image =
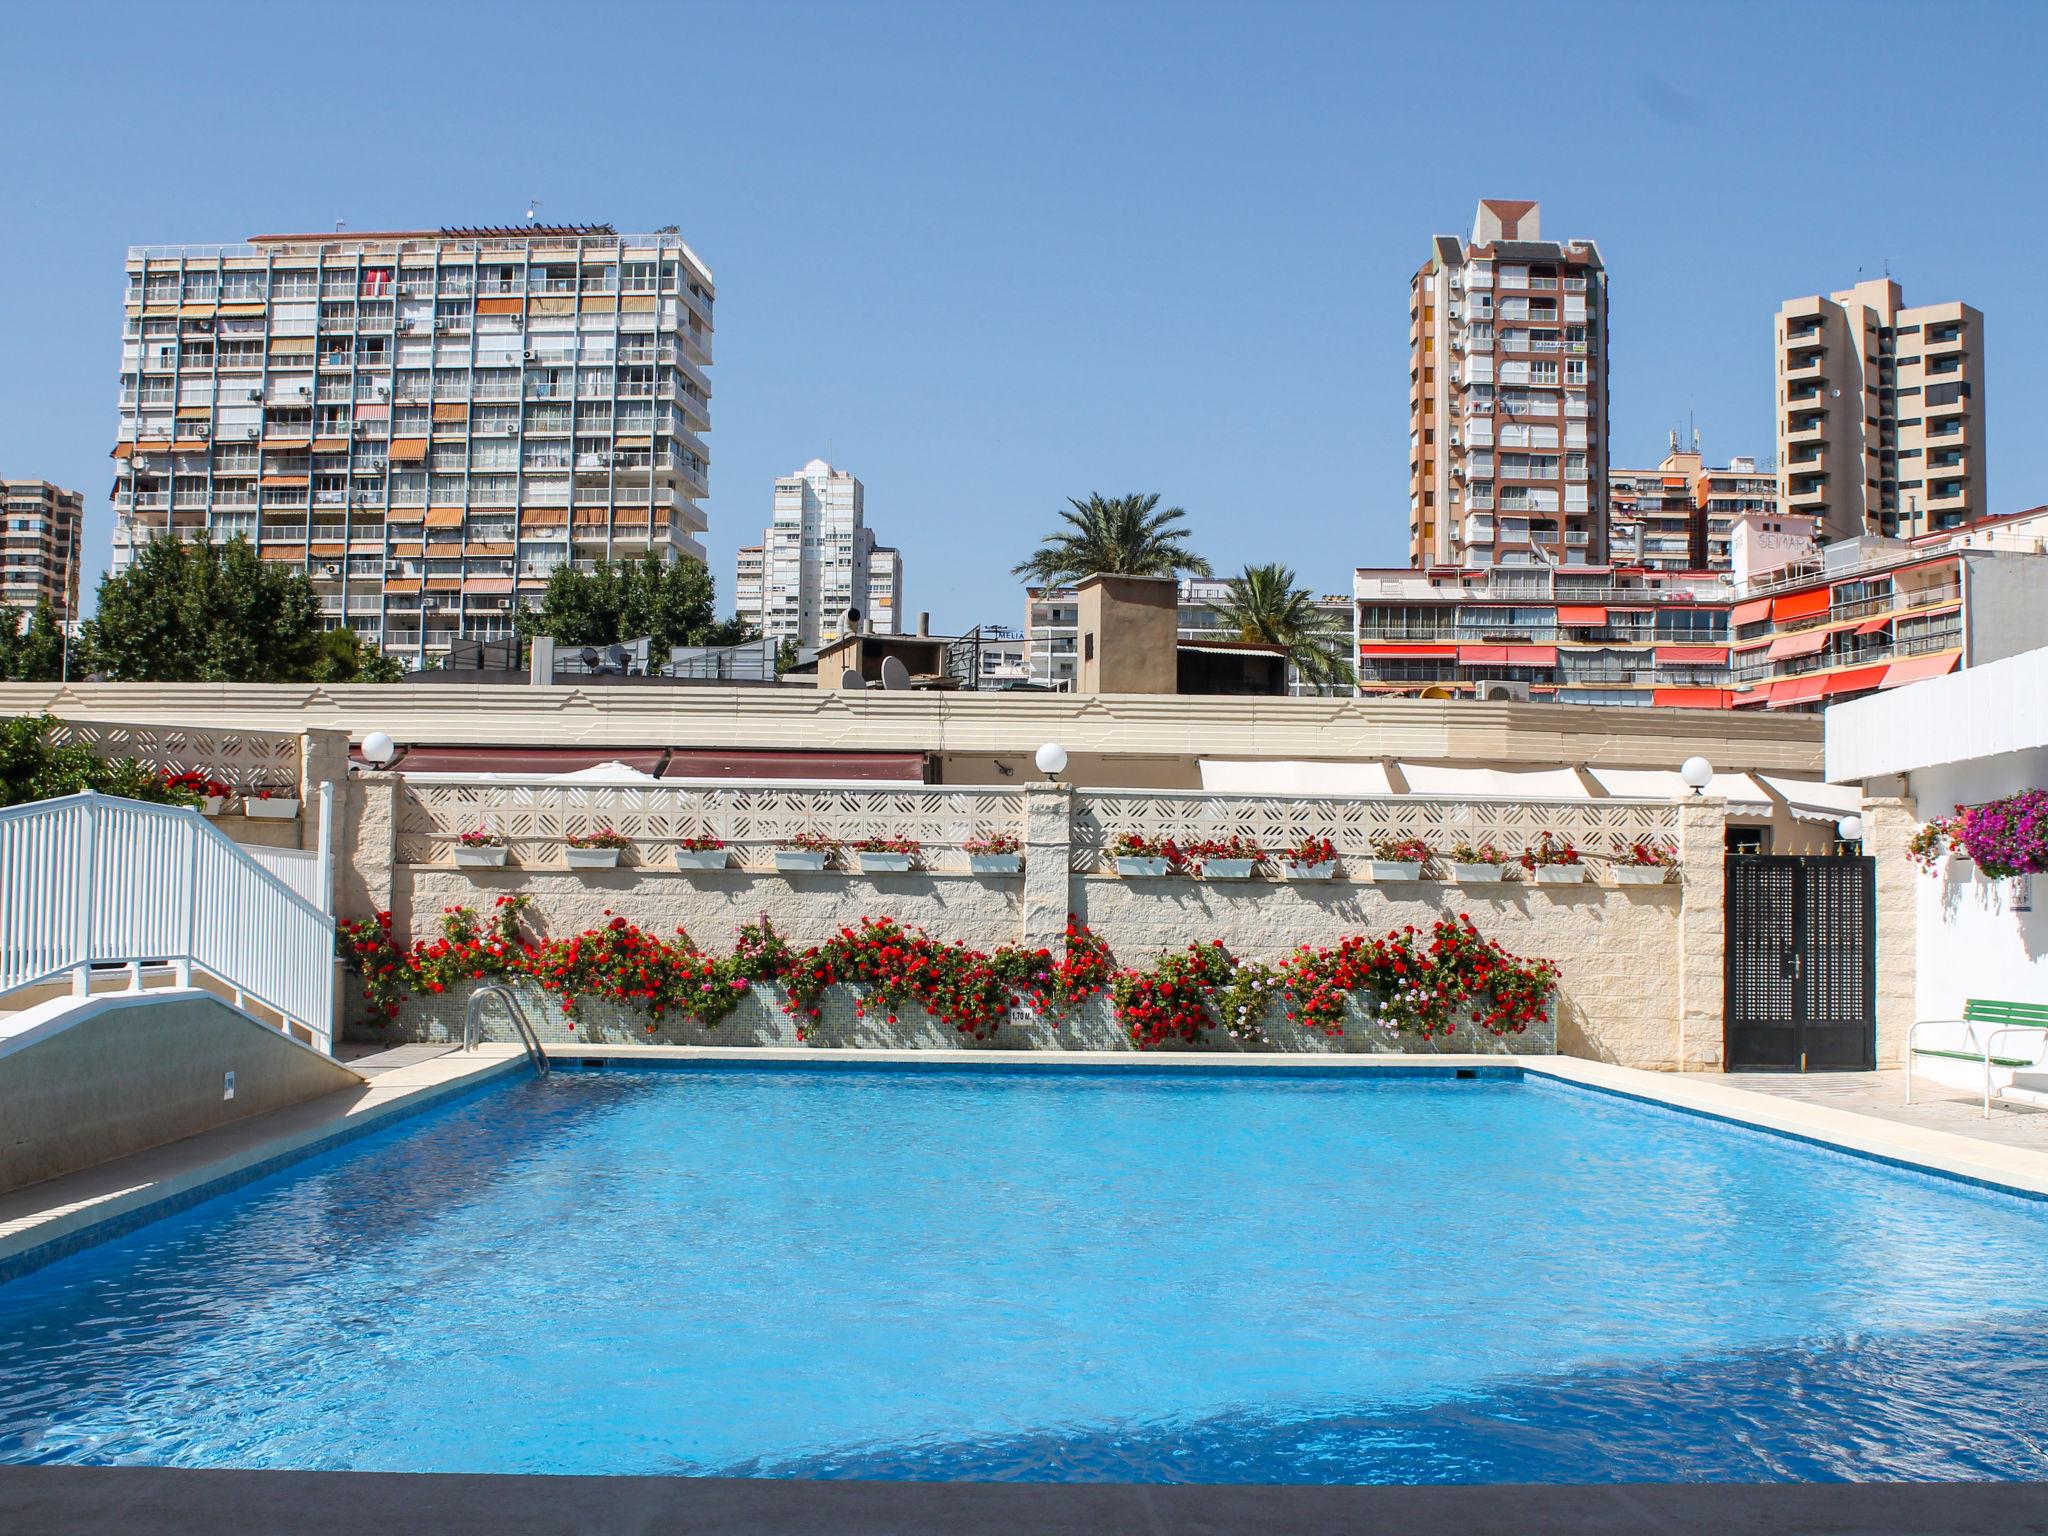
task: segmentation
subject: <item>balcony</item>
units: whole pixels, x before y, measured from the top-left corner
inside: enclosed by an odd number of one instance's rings
[[[1817,347],[1793,352],[1788,359],[1786,375],[1789,381],[1820,377],[1823,367],[1824,349]]]
[[[1817,512],[1823,508],[1827,499],[1827,488],[1824,480],[1803,486],[1795,485],[1788,488],[1786,499],[1787,505],[1795,509]]]
[[[1825,412],[1788,419],[1786,440],[1789,444],[1816,443],[1824,439],[1826,428]]]

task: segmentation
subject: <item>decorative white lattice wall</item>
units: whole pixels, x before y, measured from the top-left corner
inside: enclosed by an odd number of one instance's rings
[[[267,789],[275,793],[299,794],[301,782],[301,745],[299,736],[278,732],[220,730],[59,720],[45,737],[53,745],[85,745],[100,757],[112,759],[133,758],[145,766],[169,774],[199,772],[226,783],[242,794]]]

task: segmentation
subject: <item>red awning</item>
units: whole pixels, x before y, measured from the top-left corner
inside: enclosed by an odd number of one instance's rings
[[[1464,665],[1505,665],[1508,659],[1508,648],[1504,646],[1474,645],[1462,645],[1457,648],[1457,660]]]
[[[918,752],[818,752],[759,749],[675,749],[658,775],[662,778],[790,779],[853,780],[917,784],[926,782],[926,757]]]
[[[1519,645],[1506,647],[1506,660],[1510,665],[1527,666],[1555,666],[1558,659],[1556,646],[1540,645]]]
[[[1728,690],[1713,688],[1666,687],[1653,690],[1653,705],[1669,707],[1704,708],[1730,708],[1731,695]]]
[[[1959,660],[1959,652],[1919,657],[1892,663],[1886,670],[1881,683],[1885,689],[1946,674],[1955,668]]]
[[[1853,668],[1833,674],[1828,679],[1828,696],[1832,698],[1846,694],[1865,692],[1880,687],[1888,668],[1884,663],[1860,668]]]
[[[1732,626],[1739,626],[1760,621],[1770,616],[1771,604],[1769,599],[1759,599],[1738,604],[1731,611],[1730,622]]]
[[[1457,658],[1460,647],[1450,644],[1428,645],[1402,645],[1380,646],[1368,642],[1361,644],[1360,655],[1362,660]]]
[[[1825,615],[1829,610],[1832,598],[1828,588],[1789,594],[1771,600],[1771,616],[1774,621],[1781,623]]]
[[[1815,630],[1802,633],[1781,636],[1772,641],[1767,653],[1768,659],[1775,660],[1816,654],[1825,646],[1829,631]]]
[[[1599,606],[1560,605],[1557,610],[1557,622],[1563,624],[1604,624],[1607,620],[1607,608]]]
[[[1728,649],[1723,647],[1658,646],[1655,652],[1655,661],[1660,664],[1683,665],[1725,665],[1728,660]]]
[[[1857,626],[1854,633],[1860,636],[1880,633],[1886,630],[1891,622],[1890,617],[1882,617],[1869,620]]]
[[[1817,701],[1827,694],[1827,678],[1819,673],[1776,682],[1771,685],[1770,707],[1778,708]]]

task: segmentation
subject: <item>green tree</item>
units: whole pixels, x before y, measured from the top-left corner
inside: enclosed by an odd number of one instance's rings
[[[386,654],[351,629],[345,627],[322,632],[318,638],[309,680],[326,683],[388,683],[400,681],[405,672],[398,659]]]
[[[521,637],[545,635],[566,646],[604,645],[649,637],[658,656],[674,646],[736,644],[750,637],[753,626],[738,616],[717,620],[715,584],[706,566],[694,560],[665,561],[651,552],[629,561],[600,561],[587,573],[565,563],[554,570],[537,606],[520,612],[516,622]]]
[[[190,805],[198,803],[194,792],[169,787],[160,775],[131,758],[103,759],[83,744],[54,745],[51,738],[61,725],[55,717],[22,715],[0,721],[0,807],[73,794],[89,789],[101,793],[160,803]]]
[[[798,648],[794,639],[789,637],[783,637],[778,643],[775,656],[775,675],[779,678],[798,664]]]
[[[1069,509],[1058,513],[1065,526],[1044,537],[1039,549],[1012,570],[1035,586],[1062,587],[1096,574],[1152,576],[1209,576],[1211,565],[1186,547],[1188,530],[1174,526],[1188,515],[1180,507],[1158,511],[1159,494],[1137,494],[1108,498],[1093,493],[1084,501],[1069,498]]]
[[[19,626],[12,611],[0,609],[0,680],[35,682],[57,681],[62,677],[64,666],[64,635],[46,598],[38,602],[25,627]]]
[[[1350,688],[1356,676],[1349,661],[1350,634],[1336,617],[1320,609],[1309,590],[1297,586],[1294,571],[1280,564],[1248,565],[1239,574],[1228,578],[1226,598],[1209,606],[1242,641],[1283,646],[1301,676],[1315,686]]]
[[[123,681],[289,682],[310,679],[319,644],[318,604],[304,571],[260,559],[246,539],[238,537],[224,546],[167,538],[149,541],[126,572],[102,578],[96,616],[84,624],[83,645],[90,667],[109,679]]]

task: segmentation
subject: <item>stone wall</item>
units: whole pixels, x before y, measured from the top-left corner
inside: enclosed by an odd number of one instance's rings
[[[572,871],[557,867],[464,868],[445,862],[438,842],[402,832],[403,780],[373,773],[353,781],[341,847],[342,914],[360,916],[388,907],[400,933],[430,934],[445,907],[466,906],[487,913],[500,895],[525,894],[535,927],[557,937],[600,925],[611,912],[664,935],[681,926],[710,953],[727,951],[739,926],[765,915],[794,943],[815,943],[867,916],[889,917],[986,951],[1007,942],[1052,947],[1072,912],[1106,940],[1122,963],[1145,966],[1160,952],[1219,937],[1242,958],[1277,961],[1294,950],[1468,913],[1480,932],[1518,955],[1555,961],[1563,974],[1553,1034],[1540,1047],[1645,1068],[1674,1070],[1718,1067],[1722,1027],[1721,868],[1724,807],[1714,800],[1660,808],[1679,839],[1682,876],[1655,887],[1613,884],[1603,863],[1582,886],[1542,886],[1519,881],[1492,890],[1435,881],[1377,884],[1365,879],[1366,860],[1346,855],[1346,878],[1325,883],[1124,878],[1074,870],[1097,861],[1075,843],[1074,795],[1062,786],[1030,786],[1013,798],[1027,855],[1022,875],[984,876],[948,869],[899,875],[777,873],[765,867],[687,873],[657,862],[608,870]],[[677,1042],[794,1039],[756,999],[715,1032],[664,1029],[650,1036],[638,1020],[614,1019],[604,1026],[635,1038]],[[1037,1022],[1011,1025],[999,1043],[1012,1045],[1115,1044],[1121,1037],[1105,1011],[1087,1028],[1052,1036]],[[952,1031],[924,1022],[884,1041],[855,1030],[864,1043],[958,1043]],[[408,1011],[398,1033],[460,1029],[460,1017]]]

